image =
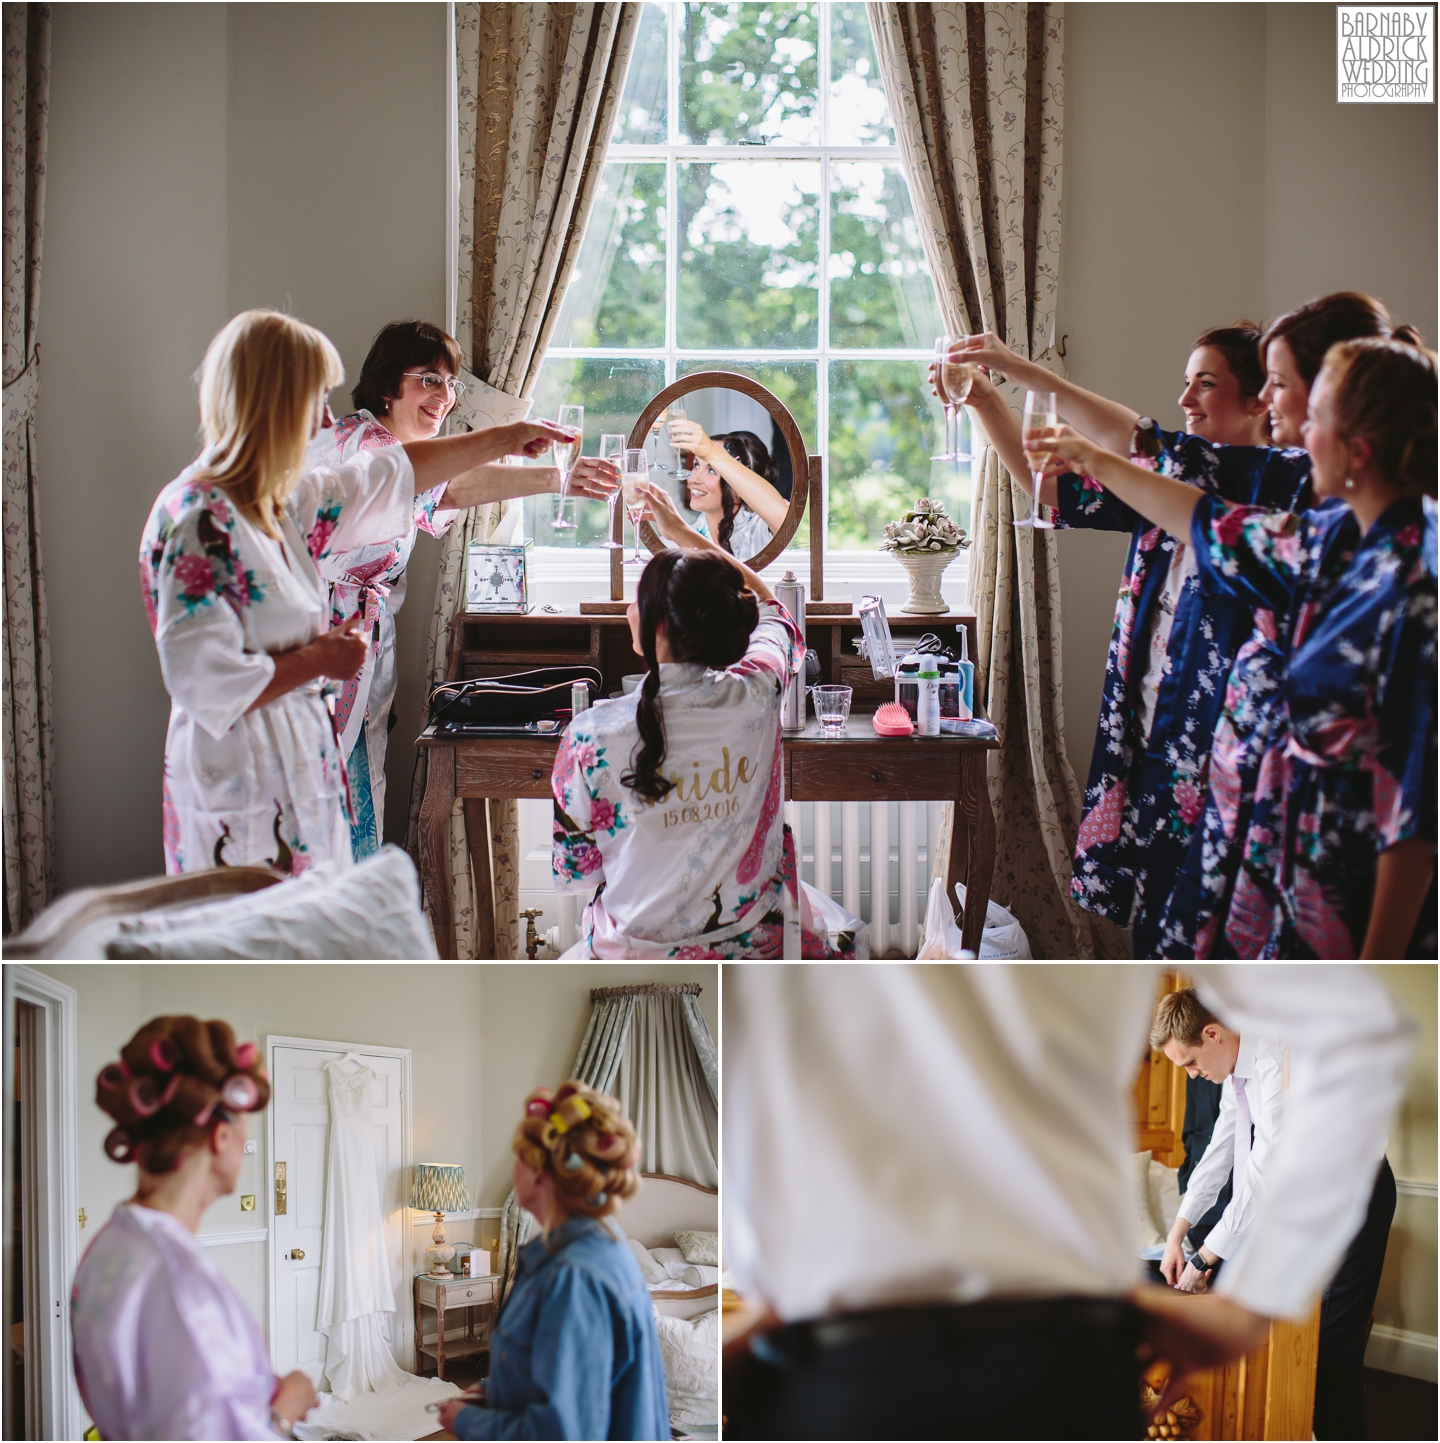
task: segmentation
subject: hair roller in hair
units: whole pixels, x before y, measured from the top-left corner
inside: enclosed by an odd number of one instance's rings
[[[587,1205],[591,1207],[598,1208],[603,1207],[606,1203],[608,1199],[608,1194],[602,1190],[591,1196],[585,1200]]]
[[[127,1095],[131,1107],[140,1117],[151,1117],[161,1108],[161,1095],[153,1080],[149,1076],[132,1079],[129,1084]]]
[[[549,1116],[553,1101],[553,1094],[549,1088],[541,1088],[531,1093],[526,1099],[525,1108],[526,1116],[544,1118]]]
[[[161,1036],[152,1040],[149,1051],[150,1060],[157,1070],[164,1073],[171,1073],[178,1063],[180,1055],[178,1049],[169,1037]]]
[[[594,1137],[592,1144],[592,1149],[595,1155],[610,1165],[614,1164],[624,1150],[624,1141],[614,1133],[597,1133]]]
[[[134,1155],[134,1140],[129,1132],[124,1128],[116,1127],[109,1132],[104,1140],[103,1147],[106,1154],[112,1161],[123,1164],[130,1162]]]
[[[221,1089],[221,1100],[226,1108],[239,1112],[253,1111],[259,1101],[259,1088],[254,1079],[244,1072],[233,1074],[226,1079]]]
[[[250,1071],[258,1059],[259,1053],[257,1045],[253,1042],[248,1041],[239,1045],[236,1051],[237,1066],[242,1070]]]
[[[115,1090],[123,1088],[129,1079],[127,1072],[121,1064],[109,1064],[101,1071],[97,1080],[100,1087],[109,1090]]]
[[[578,1152],[573,1152],[567,1155],[562,1165],[565,1171],[570,1172],[577,1172],[583,1168],[584,1164],[584,1159]]]

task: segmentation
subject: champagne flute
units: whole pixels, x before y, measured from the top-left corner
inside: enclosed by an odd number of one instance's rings
[[[688,419],[684,398],[682,397],[671,402],[668,408],[668,421],[673,422],[678,420],[682,421]],[[689,469],[684,464],[683,457],[677,447],[676,452],[676,466],[674,474],[681,482],[689,476]]]
[[[599,456],[615,465],[617,470],[621,469],[624,457],[626,436],[622,434],[601,434]],[[607,549],[623,549],[623,540],[615,540],[615,526],[616,508],[621,492],[617,489],[611,493],[608,499],[608,520],[605,540],[603,546]]]
[[[971,363],[949,359],[949,346],[963,339],[963,337],[949,337],[947,341],[947,350],[938,368],[943,392],[953,416],[953,441],[948,459],[955,462],[972,460],[970,453],[959,450],[960,434],[959,413],[969,395],[975,375],[975,366]]]
[[[639,529],[645,506],[645,498],[638,488],[640,483],[648,480],[648,459],[646,450],[642,447],[625,449],[622,473],[622,486],[625,506],[634,534],[634,555],[627,559],[629,564],[642,564],[644,559],[641,555]]]
[[[931,456],[932,460],[947,460],[950,450],[950,433],[951,411],[944,380],[945,363],[949,345],[949,337],[943,336],[937,338],[934,344],[933,376],[935,389],[941,402],[944,419],[944,433],[941,452]]]
[[[670,407],[663,407],[652,420],[650,431],[650,438],[651,458],[649,465],[654,468],[664,471],[670,469],[660,465],[658,459],[654,459],[656,438],[660,435],[663,426],[670,414]]]
[[[556,423],[558,427],[573,434],[573,441],[553,443],[554,458],[560,477],[555,519],[552,523],[552,530],[575,530],[575,523],[566,517],[569,477],[579,456],[583,437],[584,407],[577,405],[567,405],[559,407]]]
[[[1059,424],[1055,392],[1028,391],[1025,400],[1022,426],[1024,447],[1033,470],[1034,492],[1034,508],[1031,516],[1014,520],[1014,526],[1038,529],[1053,529],[1053,523],[1042,516],[1040,494],[1044,468],[1051,455],[1039,440],[1039,433]]]

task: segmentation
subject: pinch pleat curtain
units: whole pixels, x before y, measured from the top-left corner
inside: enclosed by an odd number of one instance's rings
[[[1018,353],[1060,368],[1052,347],[1061,228],[1063,7],[1058,4],[867,4],[876,52],[921,233],[947,330],[951,334],[993,331]],[[981,454],[974,511],[970,598],[979,619],[975,685],[1001,735],[1002,748],[987,755],[987,777],[997,832],[993,896],[1017,916],[1037,957],[1092,957],[1097,951],[1093,920],[1070,900],[1071,861],[1081,812],[1081,794],[1066,752],[1061,685],[1062,631],[1057,547],[1054,532],[1013,527],[1030,509],[1028,478],[1014,479],[987,443]],[[941,876],[954,817],[950,805],[934,855]],[[1007,384],[1006,398],[1017,412],[1024,396]]]
[[[460,182],[459,293],[457,338],[476,383],[466,406],[471,425],[496,424],[525,415],[595,199],[640,17],[640,4],[460,4],[455,6]],[[444,539],[429,638],[429,678],[432,686],[448,678],[453,618],[463,605],[465,550],[471,543],[503,539],[513,519],[500,504],[474,508],[457,520]],[[515,801],[491,799],[489,806],[497,958],[519,956],[518,823]],[[449,853],[457,952],[461,958],[475,956],[474,902],[461,801],[457,800],[450,823]],[[412,790],[409,838],[412,851],[418,850],[418,819],[427,770],[422,752]]]
[[[3,390],[3,554],[4,576],[3,762],[4,931],[21,929],[46,905],[53,890],[54,829],[50,783],[53,754],[52,683],[38,509],[36,417],[41,367],[36,343],[44,214],[51,34],[51,6],[6,3],[3,8],[4,73]]]

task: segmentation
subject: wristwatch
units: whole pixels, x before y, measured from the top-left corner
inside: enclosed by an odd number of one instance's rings
[[[1206,1273],[1214,1268],[1217,1264],[1205,1261],[1200,1251],[1198,1249],[1189,1260],[1190,1266],[1194,1267],[1200,1273]]]

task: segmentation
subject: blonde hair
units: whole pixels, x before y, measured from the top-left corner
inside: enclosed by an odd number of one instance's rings
[[[318,400],[345,377],[338,350],[322,332],[293,318],[271,310],[256,309],[237,314],[211,341],[198,375],[203,437],[216,452],[204,469],[212,482],[226,492],[242,514],[273,536],[275,513],[283,506],[302,467]]]
[[[639,1146],[636,1132],[616,1099],[600,1093],[578,1081],[568,1080],[552,1095],[547,1088],[535,1091],[526,1100],[526,1116],[516,1129],[511,1149],[525,1166],[549,1172],[561,1203],[570,1215],[604,1218],[639,1190]]]
[[[1339,342],[1327,351],[1322,369],[1334,383],[1334,417],[1341,438],[1362,437],[1370,443],[1377,467],[1385,479],[1407,496],[1437,495],[1437,378],[1435,353],[1400,339],[1364,338]]]
[[[1173,1037],[1186,1046],[1198,1045],[1204,1027],[1219,1021],[1201,1002],[1194,989],[1188,987],[1167,994],[1159,1000],[1155,1013],[1149,1038],[1152,1049],[1159,1050]]]

